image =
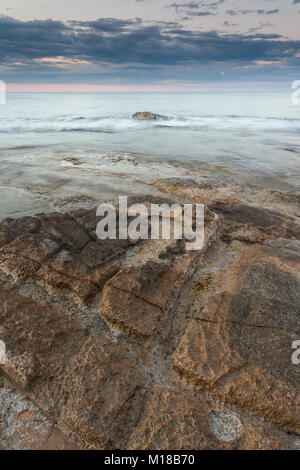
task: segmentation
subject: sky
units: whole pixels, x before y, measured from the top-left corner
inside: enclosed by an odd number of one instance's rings
[[[78,0],[0,0],[0,79],[6,82],[11,90],[63,90],[67,86],[70,91],[144,91],[189,91],[220,86],[224,87],[237,86],[241,84],[268,85],[290,84],[292,80],[300,80],[300,0]]]

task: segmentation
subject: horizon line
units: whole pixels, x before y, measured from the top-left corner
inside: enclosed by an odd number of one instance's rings
[[[265,86],[279,87],[287,86],[290,88],[292,81],[284,82],[251,81],[226,82],[206,82],[201,84],[189,83],[181,83],[153,85],[108,85],[88,84],[84,83],[80,84],[73,84],[63,83],[59,84],[51,83],[5,83],[7,93],[14,92],[25,92],[70,93],[74,92],[81,93],[106,92],[110,93],[115,92],[119,93],[124,92],[182,92],[213,91],[236,88],[257,88],[260,86],[267,87]]]

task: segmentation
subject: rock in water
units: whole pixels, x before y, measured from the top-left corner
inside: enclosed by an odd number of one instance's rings
[[[132,119],[137,120],[158,120],[160,116],[154,113],[150,112],[136,112],[132,117]]]

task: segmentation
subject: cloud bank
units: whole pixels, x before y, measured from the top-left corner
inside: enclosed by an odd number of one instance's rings
[[[287,39],[278,34],[262,34],[257,31],[252,34],[231,34],[214,31],[190,30],[175,22],[143,22],[140,18],[126,20],[114,18],[103,18],[92,21],[71,21],[67,22],[48,20],[21,21],[10,17],[1,16],[0,21],[0,78],[9,81],[62,81],[67,78],[73,82],[79,81],[120,80],[124,82],[137,83],[158,82],[164,80],[196,80],[221,79],[225,75],[227,79],[268,79],[282,79],[299,76],[300,60],[300,41]]]

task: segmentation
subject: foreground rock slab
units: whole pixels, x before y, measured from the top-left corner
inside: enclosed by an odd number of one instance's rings
[[[154,182],[161,191],[172,195],[171,203],[205,202],[205,238],[202,250],[188,252],[184,240],[111,240],[99,241],[96,235],[97,218],[95,209],[73,210],[63,214],[56,212],[0,221],[0,339],[6,346],[5,363],[0,365],[0,443],[1,448],[44,449],[300,449],[299,367],[292,363],[292,343],[300,338],[300,278],[299,201],[297,196],[249,190],[204,179],[198,182],[170,180]]]

